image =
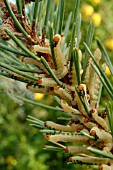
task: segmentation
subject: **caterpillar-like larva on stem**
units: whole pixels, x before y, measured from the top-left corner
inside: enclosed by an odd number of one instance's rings
[[[54,87],[54,91],[58,96],[59,94],[60,98],[66,100],[69,105],[71,105],[73,100],[73,98],[71,92],[71,91],[66,88],[64,89],[58,86],[56,86]]]
[[[78,115],[82,115],[81,114],[78,110],[73,108],[73,107],[68,105],[66,101],[62,100],[60,102],[62,107],[64,111],[68,113],[70,117],[77,119]],[[74,114],[73,115],[73,113],[74,113]]]
[[[38,66],[38,68],[43,70],[45,73],[50,74],[48,72],[43,65],[43,64],[36,60],[32,58],[26,57],[24,57],[20,60],[26,64],[32,64],[36,66]]]
[[[91,58],[91,63],[90,61],[88,68],[89,66],[88,70],[89,72],[90,73],[86,72],[86,76],[88,81],[87,84],[86,83],[90,96],[90,100],[94,102],[95,100],[97,102],[99,87],[100,81],[98,76],[97,75],[95,71],[90,64],[93,64],[93,62]],[[101,53],[99,49],[97,48],[95,52],[94,53],[94,57],[97,63],[99,64],[99,62],[101,58]]]
[[[78,124],[72,124],[70,127],[68,124],[68,126],[57,124],[51,121],[47,121],[43,124],[46,126],[51,128],[52,129],[64,131],[69,132],[74,132],[78,130],[79,129],[83,129],[83,126]]]
[[[69,160],[71,162],[73,162],[82,163],[80,164],[84,163],[97,164],[97,165],[104,164],[109,164],[110,163],[110,159],[106,158],[101,158],[90,156],[83,157],[81,156],[72,156],[74,157],[70,157]]]
[[[90,111],[94,120],[106,131],[108,131],[108,126],[106,122],[102,117],[98,116],[98,113],[96,109],[91,109]]]
[[[105,165],[107,164],[103,164],[99,166],[99,170],[112,170],[113,168],[113,166]]]
[[[41,93],[49,95],[55,95],[54,91],[52,90],[50,89],[52,88],[46,87],[40,87],[32,85],[28,85],[30,84],[26,85],[26,88],[32,92],[35,93]]]
[[[88,137],[81,135],[76,135],[68,134],[70,135],[64,134],[59,134],[51,135],[47,134],[45,137],[45,139],[51,142],[74,142],[78,144],[84,144],[88,145],[88,143],[89,137]]]
[[[99,127],[93,127],[90,132],[91,135],[94,136],[96,135],[100,140],[104,142],[104,144],[103,151],[108,153],[112,153],[110,152],[113,146],[112,139],[112,135],[110,133],[98,128]]]
[[[90,150],[89,152],[85,146],[84,147],[80,146],[67,146],[65,150],[65,152],[72,154],[81,154],[81,153],[85,154],[89,154],[90,152]]]
[[[51,78],[42,78],[38,80],[38,84],[44,86],[49,87],[53,87],[57,85],[57,83]]]
[[[65,58],[62,53],[62,50],[60,44],[61,40],[61,36],[58,34],[56,34],[53,38],[54,44],[55,42],[54,53],[57,65],[57,70],[61,71],[62,72],[64,68],[65,67],[63,66],[67,64]]]

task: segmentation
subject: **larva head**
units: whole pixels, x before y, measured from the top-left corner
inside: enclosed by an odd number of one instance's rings
[[[57,34],[53,37],[53,41],[56,43],[60,42],[61,38],[62,37],[58,34]]]
[[[73,124],[73,122],[71,121],[67,124],[70,126],[74,125]]]
[[[110,168],[112,167],[107,165],[103,164],[99,166],[99,170],[113,170]]]
[[[78,87],[79,95],[81,96],[85,96],[86,94],[86,85],[84,84],[80,84]]]
[[[45,138],[48,142],[50,139],[50,135],[47,134],[45,137]]]
[[[95,113],[96,110],[95,109],[91,109],[90,112],[91,114]]]
[[[86,85],[84,84],[80,84],[78,87],[79,92],[80,91],[84,91],[82,90],[86,91]]]
[[[91,137],[92,136],[95,136],[96,134],[96,132],[94,130],[90,132]]]
[[[80,91],[84,90],[84,87],[80,84],[78,87],[79,92]]]
[[[80,133],[79,132],[83,129],[78,128],[77,130],[76,128],[76,132]]]
[[[44,124],[45,128],[47,125],[47,121],[45,121]]]
[[[28,83],[26,86],[26,89],[30,88],[29,87]]]
[[[75,124],[75,119],[71,119],[71,121],[69,121],[68,125],[71,126],[74,124]]]
[[[91,128],[90,135],[92,136],[96,136],[96,131],[92,129]]]
[[[22,56],[21,61],[24,62],[24,57],[23,58]]]
[[[84,121],[84,123],[88,123],[88,118],[85,118]]]
[[[54,90],[58,91],[56,90],[59,90],[60,87],[59,86],[55,86],[54,89]]]
[[[42,84],[42,79],[39,79],[38,82],[39,85]]]
[[[99,167],[99,170],[103,170],[103,166],[101,164]]]
[[[68,147],[66,147],[65,152],[68,153],[69,152]]]
[[[30,46],[29,48],[32,52],[34,50],[34,46]]]
[[[69,162],[72,162],[73,160],[73,158],[71,156],[69,159]]]

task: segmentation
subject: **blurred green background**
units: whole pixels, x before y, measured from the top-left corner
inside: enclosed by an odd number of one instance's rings
[[[53,120],[58,121],[57,118],[60,112],[56,112],[54,115],[54,111],[50,111],[39,107],[35,107],[29,104],[16,102],[6,94],[6,88],[3,83],[6,83],[6,81],[2,81],[2,76],[0,79],[0,139],[0,170],[46,170],[53,169],[66,170],[71,169],[69,170],[77,169],[81,168],[81,166],[71,165],[67,165],[69,155],[64,153],[45,151],[43,148],[45,144],[47,144],[42,135],[34,128],[29,126],[29,124],[26,120],[26,115],[31,115],[42,119],[43,120]],[[113,61],[113,56],[112,58],[113,50],[113,30],[112,32],[113,24],[113,19],[112,15],[113,7],[113,1],[103,0],[89,0],[83,1],[81,0],[81,8],[80,8],[82,15],[82,42],[85,41],[86,32],[91,19],[93,21],[96,28],[95,32],[95,36],[97,36],[103,43],[107,50],[112,61]],[[39,96],[33,95],[31,96],[35,98],[35,100],[39,100],[43,103],[50,105],[57,105],[54,101],[53,97],[44,96],[41,100]],[[72,9],[73,10],[75,0],[66,0],[65,11],[65,20]],[[94,41],[93,47],[96,47],[95,39]],[[110,74],[108,69],[107,73],[111,79]],[[106,92],[104,95],[104,100],[106,100]],[[7,81],[7,89],[8,87],[8,79]],[[82,165],[83,170],[85,168]],[[82,49],[82,44],[81,47]]]

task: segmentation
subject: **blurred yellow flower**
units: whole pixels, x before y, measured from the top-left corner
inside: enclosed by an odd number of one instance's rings
[[[34,100],[39,101],[44,97],[44,94],[40,93],[34,93]]]
[[[113,39],[110,39],[106,41],[106,46],[111,50],[113,50]]]
[[[98,13],[94,13],[92,16],[92,22],[93,22],[95,26],[99,26],[101,22],[102,18],[100,14]]]
[[[56,0],[56,4],[58,4],[59,0]]]
[[[90,5],[84,5],[82,8],[83,19],[86,19],[92,15],[94,11],[94,8]]]
[[[105,71],[106,75],[110,75],[111,73],[109,68],[106,64],[106,70]],[[102,64],[102,68],[104,68],[105,64],[106,63]]]
[[[6,162],[8,164],[10,164],[15,166],[17,163],[16,159],[11,155],[9,155],[8,157],[7,155]]]
[[[93,0],[91,1],[94,5],[98,5],[99,4],[101,0]]]

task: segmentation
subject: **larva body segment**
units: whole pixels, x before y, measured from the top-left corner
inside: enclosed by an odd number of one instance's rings
[[[86,84],[87,88],[90,80],[90,72],[92,59],[90,58],[89,58],[87,67],[86,72],[85,78],[84,79],[84,83]]]
[[[103,164],[99,166],[99,170],[112,170],[112,167],[105,164]]]
[[[40,88],[36,86],[36,87],[32,85],[32,86],[27,85],[26,88],[32,92],[35,93],[43,93],[43,88]]]
[[[54,95],[53,89],[52,91],[49,87],[44,87],[44,88],[32,85],[33,86],[28,85],[25,87],[31,91],[31,92],[36,93],[41,93],[45,94]]]
[[[23,62],[27,64],[31,64],[38,65],[39,63],[40,62],[32,58],[27,57],[23,57],[22,59],[22,63]]]
[[[81,66],[82,57],[82,53],[80,49],[78,49],[79,62],[80,74],[80,76],[83,72],[82,65]]]
[[[22,59],[22,63],[23,62],[26,64],[32,64],[37,66],[41,69],[44,70],[44,73],[45,71],[48,75],[48,72],[43,65],[43,64],[36,60],[32,58],[27,57],[23,57]]]
[[[68,70],[67,66],[64,66],[64,70],[63,68],[62,72],[59,70],[53,70],[53,71],[58,79],[63,79],[61,78],[65,77],[68,72]]]
[[[99,63],[99,62],[101,58],[101,51],[99,49],[98,47],[94,53],[94,57],[97,63]]]
[[[78,129],[82,127],[81,126],[74,124],[73,123],[70,127],[68,124],[68,126],[57,124],[51,121],[46,121],[45,124],[45,126],[49,127],[53,129],[64,131],[69,132],[74,132]]]
[[[74,162],[83,163],[88,163],[100,165],[101,164],[108,164],[110,160],[106,158],[90,157],[90,156],[87,157],[75,156],[70,158],[70,162]]]
[[[74,142],[78,144],[87,144],[87,141],[90,139],[88,137],[81,135],[73,135],[61,134],[57,134],[55,135],[46,135],[45,139],[51,142]]]
[[[77,119],[75,120],[79,120],[82,124],[85,124],[83,125],[89,129],[93,129],[91,128],[96,127],[96,124],[92,122],[87,121],[86,123],[84,117],[82,117],[80,112],[77,110],[68,105],[67,103],[62,100],[61,99],[61,104],[65,112],[67,112],[71,117]],[[73,114],[74,113],[76,114]]]
[[[93,127],[90,132],[90,134],[96,134],[98,138],[104,142],[104,146],[103,151],[109,153],[111,150],[113,146],[112,141],[112,135],[107,132],[103,131],[105,130],[100,130],[99,128],[95,127]]]
[[[100,85],[100,80],[98,75],[95,75],[95,79],[94,90],[92,91],[91,102],[90,106],[91,108],[95,108],[98,107],[97,103],[99,91]]]
[[[98,76],[97,75],[95,71],[92,67],[91,65],[88,71],[90,72],[90,76],[88,80],[89,80],[88,83],[89,84],[86,84],[88,88],[90,96],[90,100],[93,101],[93,100],[96,101],[97,97],[95,96],[98,96],[98,93],[100,81]],[[101,53],[99,49],[95,49],[97,50],[94,52],[94,57],[97,63],[99,64],[99,62],[101,58]],[[92,58],[90,61],[91,61],[90,64],[93,64]]]
[[[71,79],[72,85],[73,87],[76,83],[77,85],[77,78],[76,80],[77,75],[76,77],[75,67],[73,63],[71,74]]]
[[[65,37],[63,32],[61,35],[61,38],[60,45],[61,49],[62,49],[65,42]]]
[[[62,53],[62,50],[60,45],[61,37],[58,33],[57,35],[55,35],[53,39],[55,43],[57,43],[55,47],[54,48],[54,53],[57,65],[57,69],[62,72],[64,68],[64,65],[66,65],[65,59]]]
[[[39,45],[34,45],[34,51],[37,52],[43,53],[47,53],[51,55],[51,51],[49,47],[43,47]]]
[[[32,80],[28,78],[14,72],[10,71],[8,72],[15,76],[19,78],[23,78],[21,79],[26,80],[30,82]],[[34,81],[35,84],[37,81]]]
[[[68,102],[71,106],[71,101],[73,100],[72,96],[70,92],[67,88],[64,89],[58,86],[57,85],[54,89],[54,92],[60,96],[62,100],[63,99],[67,101],[67,104]]]
[[[81,119],[81,123],[83,123],[85,127],[89,128],[87,129],[93,129],[91,128],[96,127],[96,124],[92,122],[86,121],[84,120],[86,119]]]
[[[97,110],[96,109],[92,109],[94,110],[94,113],[92,113],[92,116],[95,121],[100,125],[102,126],[100,127],[102,127],[107,131],[108,131],[108,127],[106,122],[102,117],[98,116]]]
[[[61,106],[63,107],[64,111],[68,113],[72,118],[76,118],[78,115],[77,114],[81,115],[79,114],[82,114],[77,110],[68,105],[67,103],[62,100],[61,101]],[[76,113],[75,115],[72,113]]]
[[[55,87],[53,86],[57,85],[55,81],[51,78],[42,78],[38,80],[38,84],[44,86],[51,87]]]
[[[76,94],[76,101],[78,108],[78,109],[80,112],[81,113],[85,116],[87,116],[87,114],[83,106],[82,102],[81,102],[79,97],[77,93]]]
[[[89,154],[90,153],[87,149],[86,147],[76,146],[68,146],[67,148],[66,146],[65,152],[67,152],[71,154],[79,154],[77,153],[81,154],[79,153]]]

